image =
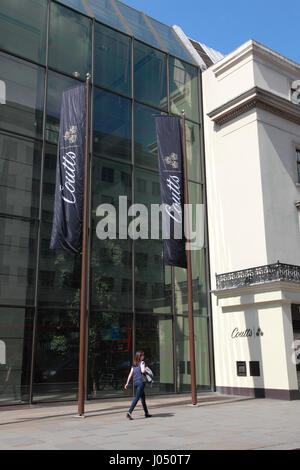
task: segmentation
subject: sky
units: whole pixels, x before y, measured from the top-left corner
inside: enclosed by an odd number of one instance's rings
[[[170,26],[175,24],[181,27],[187,36],[219,51],[224,54],[229,53],[251,38],[300,64],[300,6],[298,2],[279,0],[194,0],[123,0],[123,2]]]

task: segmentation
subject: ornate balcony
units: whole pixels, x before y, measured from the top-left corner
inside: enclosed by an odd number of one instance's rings
[[[267,283],[277,281],[300,283],[300,266],[286,264],[278,262],[276,263],[242,270],[216,275],[216,282],[217,290],[221,290],[244,287],[254,285]]]

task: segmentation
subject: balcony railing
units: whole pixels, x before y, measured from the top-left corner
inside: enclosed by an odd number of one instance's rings
[[[216,282],[217,290],[222,290],[226,289],[243,287],[251,285],[262,284],[275,281],[282,281],[300,283],[300,266],[286,264],[278,262],[276,263],[242,270],[216,275]]]

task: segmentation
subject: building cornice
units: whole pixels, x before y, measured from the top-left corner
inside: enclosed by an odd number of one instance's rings
[[[286,99],[259,87],[254,87],[232,99],[226,103],[208,113],[207,112],[208,117],[218,125],[222,125],[255,108],[262,109],[276,115],[300,125],[300,106]]]
[[[272,64],[289,73],[293,74],[300,75],[300,64],[289,59],[256,41],[251,39],[227,55],[216,64],[209,69],[212,69],[217,78],[227,71],[252,55],[252,58],[258,57],[263,58],[264,61]]]

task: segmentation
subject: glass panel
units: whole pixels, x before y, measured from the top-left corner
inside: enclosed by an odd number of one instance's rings
[[[0,307],[0,344],[1,350],[0,373],[0,405],[8,405],[28,402],[29,398],[30,366],[31,362],[32,335],[33,327],[33,310],[25,308],[6,308]]]
[[[195,121],[199,121],[199,112],[198,89],[198,69],[177,59],[170,57],[170,90],[171,112],[175,114],[182,114],[182,110],[185,110],[185,114],[187,118]]]
[[[134,87],[135,99],[163,109],[167,110],[168,106],[167,93],[167,81],[166,54],[163,53],[145,45],[135,41],[134,46]]]
[[[189,392],[191,389],[191,376],[190,361],[189,336],[188,317],[176,316],[176,354],[177,376],[177,386],[179,392]],[[195,358],[196,368],[196,376],[197,390],[210,390],[210,376],[209,353],[208,323],[206,318],[196,317],[194,319]]]
[[[15,219],[4,218],[0,217],[0,295],[2,304],[19,305],[32,305],[34,302],[35,265],[37,229],[36,223]]]
[[[99,89],[95,88],[94,93],[94,153],[101,156],[131,160],[131,101],[116,95],[104,91]]]
[[[43,106],[44,84],[44,70],[34,65],[25,62],[2,53],[0,53],[0,84],[3,80],[6,91],[6,101],[0,105],[0,127],[12,132],[24,134],[29,137],[42,137],[42,120]]]
[[[42,144],[38,142],[11,136],[11,135],[0,133],[0,212],[15,215],[26,217],[37,218],[39,210],[40,172],[40,165],[42,149]]]
[[[131,367],[132,351],[132,315],[128,314],[112,313],[97,311],[92,311],[89,323],[88,378],[88,388],[89,398],[110,398],[113,396],[122,396],[131,395],[132,391],[130,386],[126,392],[124,388]]]
[[[131,205],[131,191],[132,183],[130,167],[94,157],[93,161],[92,186],[92,242],[91,265],[91,297],[92,305],[102,309],[112,310],[132,311],[132,244],[131,239],[119,239],[118,229],[119,213],[119,196],[126,196],[128,201],[128,206]],[[116,235],[117,239],[100,239],[99,234],[102,219],[106,219],[106,214],[104,217],[96,216],[96,211],[98,206],[103,203],[112,204],[116,211],[116,220],[117,226]],[[103,226],[102,233],[106,230]]]
[[[173,350],[173,337],[172,318],[168,317],[152,315],[136,315],[136,350],[143,350],[145,354],[145,365],[150,367],[154,374],[154,381],[151,387],[147,386],[145,395],[159,393],[170,393],[174,392]]]
[[[134,138],[135,164],[148,167],[155,169],[158,169],[157,144],[156,138],[155,119],[154,114],[160,114],[160,112],[152,108],[136,103],[135,104],[134,132],[135,132]]]
[[[47,104],[46,131],[46,140],[47,140],[53,143],[57,143],[58,139],[60,120],[61,102],[62,98],[62,94],[65,89],[73,87],[78,86],[79,82],[76,80],[69,77],[64,76],[54,72],[49,71],[48,74]]]
[[[85,0],[58,0],[59,2],[76,10],[83,13],[84,14],[89,16],[89,14],[88,10],[85,6]],[[96,0],[98,1],[100,0]]]
[[[193,289],[194,311],[194,315],[199,315],[206,314],[207,309],[206,288],[205,265],[205,254],[204,249],[200,250],[191,250],[192,269]],[[187,314],[188,310],[187,297],[187,270],[185,269],[175,267],[175,309],[177,314]],[[190,182],[189,183],[189,200],[190,204],[202,204],[202,185]],[[192,230],[196,232],[196,212],[193,206],[192,215]],[[197,233],[200,242],[199,233]],[[196,242],[196,240],[192,240],[192,242]]]
[[[161,45],[154,35],[149,26],[145,20],[141,12],[122,3],[117,0],[115,0],[118,8],[125,19],[131,30],[135,38],[139,39],[151,45],[160,49],[163,47]]]
[[[18,0],[1,0],[0,25],[0,48],[4,49],[11,52],[45,65],[46,20],[47,14],[47,2],[44,0],[29,0],[25,2]]]
[[[46,148],[44,171],[43,198],[41,232],[40,269],[39,274],[39,286],[38,290],[39,298],[39,305],[44,306],[63,306],[66,308],[74,308],[78,307],[80,298],[81,260],[81,256],[77,255],[61,250],[50,250],[49,246],[52,228],[56,173],[56,146],[48,144]],[[55,297],[52,293],[55,292]]]
[[[129,33],[128,32],[116,11],[113,6],[110,0],[86,0],[89,6],[94,14],[96,19],[109,26],[116,28],[116,29],[125,33]]]
[[[173,31],[171,27],[164,24],[156,20],[149,16],[148,19],[158,35],[160,39],[165,45],[169,53],[178,57],[188,62],[193,63],[193,60],[181,44],[175,33]]]
[[[61,310],[43,309],[39,310],[38,315],[38,321],[33,382],[33,399],[36,401],[56,401],[73,399],[77,398],[78,384],[79,342],[79,312],[65,307]]]
[[[80,73],[80,78],[85,79],[86,73],[91,73],[91,42],[92,22],[87,18],[66,8],[52,2],[51,4],[50,21],[49,56],[49,66],[72,75],[76,72]]]
[[[172,295],[171,282],[171,271],[169,266],[165,267],[163,263],[163,247],[161,242],[149,240],[137,240],[135,243],[135,303],[137,312],[171,314],[171,299]]]
[[[201,166],[200,139],[200,130],[199,126],[190,122],[186,120],[186,151],[187,157],[188,175],[189,179],[199,182],[201,182],[202,177]]]
[[[96,22],[95,27],[95,83],[129,96],[131,96],[131,39],[127,36],[116,32]]]

